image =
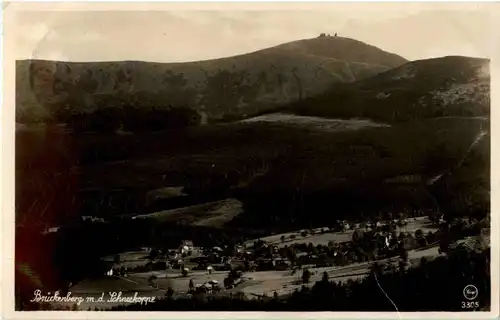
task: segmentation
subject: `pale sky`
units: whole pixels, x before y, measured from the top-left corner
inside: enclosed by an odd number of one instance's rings
[[[210,59],[246,53],[296,40],[316,37],[323,32],[356,39],[412,60],[449,55],[461,55],[483,57],[491,57],[492,30],[490,14],[493,4],[439,3],[385,3],[275,4],[258,4],[226,3],[217,5],[199,4],[102,4],[96,3],[55,5],[47,3],[30,4],[29,8],[22,3],[11,3],[6,9],[4,30],[6,47],[16,59],[48,59],[74,61],[136,60],[166,62],[178,62]]]

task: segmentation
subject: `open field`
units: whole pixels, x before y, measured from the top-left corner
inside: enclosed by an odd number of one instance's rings
[[[230,291],[241,291],[249,295],[253,294],[258,295],[266,294],[271,297],[275,290],[281,295],[290,293],[302,286],[301,278],[302,272],[298,271],[293,276],[291,270],[283,271],[270,271],[248,272],[243,274],[243,278],[249,279]],[[354,280],[365,277],[369,272],[372,262],[367,262],[363,263],[356,263],[343,267],[311,268],[312,273],[309,285],[313,285],[317,281],[321,280],[323,272],[327,272],[331,280],[344,282],[350,279]],[[177,278],[168,279],[167,282],[174,287],[174,290],[185,291],[189,283],[189,279],[193,279],[194,283],[202,283],[209,280],[217,280],[221,282],[227,276],[227,272],[223,272],[213,273],[210,277],[205,271],[194,272],[187,278]],[[409,256],[409,261],[415,263],[419,262],[422,257],[426,257],[430,259],[437,257],[439,255],[437,247],[433,247],[420,251],[413,250],[408,252]],[[398,259],[388,259],[380,260],[377,262],[391,263],[398,262]]]
[[[346,232],[320,233],[321,228],[315,230],[316,234],[310,234],[308,233],[306,237],[300,236],[301,230],[286,233],[278,234],[260,238],[259,239],[273,245],[277,245],[278,247],[282,247],[286,245],[290,246],[290,245],[298,243],[311,243],[315,246],[320,245],[327,245],[329,241],[333,241],[337,243],[351,241],[354,230],[347,230]],[[426,235],[429,231],[434,232],[437,230],[437,226],[433,225],[428,219],[428,217],[417,217],[416,220],[412,218],[408,219],[408,224],[403,227],[396,227],[396,231],[398,234],[402,232],[408,232],[413,234],[416,230],[421,229]],[[256,239],[253,239],[246,242],[245,246],[251,246]],[[281,236],[285,236],[285,242],[280,241]],[[293,234],[297,237],[292,240],[290,238]]]
[[[273,113],[243,120],[242,119],[241,123],[267,122],[272,123],[276,123],[296,126],[304,128],[320,130],[330,132],[350,130],[356,130],[375,127],[389,127],[385,124],[376,123],[372,121],[363,119],[352,119],[348,120],[323,118],[319,117],[303,116],[299,116],[291,114]]]
[[[197,226],[203,226],[220,227],[231,220],[242,212],[242,206],[241,202],[235,199],[225,199],[227,200],[218,201],[176,209],[162,211],[149,214],[131,216],[131,219],[154,219],[163,222],[174,222],[178,224],[187,224]]]

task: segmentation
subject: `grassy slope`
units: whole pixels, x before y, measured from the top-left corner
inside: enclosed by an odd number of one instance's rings
[[[166,222],[175,224],[186,225],[207,226],[216,228],[217,227],[221,227],[228,222],[241,213],[242,206],[240,202],[234,199],[227,199],[222,201],[212,202],[170,210],[166,210],[149,214],[135,216],[131,219],[152,219],[162,223]]]

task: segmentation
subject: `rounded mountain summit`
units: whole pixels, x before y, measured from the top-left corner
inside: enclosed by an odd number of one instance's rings
[[[88,113],[104,108],[131,107],[138,108],[187,107],[195,110],[209,120],[246,117],[264,111],[269,108],[288,103],[324,92],[337,83],[347,83],[363,79],[402,65],[408,62],[404,58],[359,41],[347,38],[322,34],[317,38],[296,41],[242,55],[210,60],[180,63],[164,63],[133,61],[77,62],[33,60],[17,60],[16,73],[16,116],[18,122],[24,123],[55,120],[62,122],[73,114]]]

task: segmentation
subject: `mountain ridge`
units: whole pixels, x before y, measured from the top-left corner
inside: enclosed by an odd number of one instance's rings
[[[166,106],[187,106],[211,119],[219,119],[231,115],[245,116],[265,109],[272,105],[289,103],[322,92],[336,83],[350,82],[374,75],[405,63],[404,58],[355,40],[337,37],[321,37],[295,41],[241,55],[193,62],[166,63],[137,61],[91,62],[62,62],[46,60],[19,60],[16,65],[17,117],[22,119],[37,118],[42,120],[54,118],[54,113],[67,113],[90,112],[110,104],[109,100],[115,100],[114,105],[133,105],[137,107]]]
[[[401,56],[393,53],[388,52],[377,47],[355,39],[337,36],[338,37],[330,36],[323,37],[309,38],[296,40],[261,49],[256,50],[245,53],[215,58],[196,60],[190,60],[175,62],[144,60],[103,60],[81,61],[54,60],[46,59],[19,59],[16,61],[31,61],[54,62],[77,64],[82,63],[82,64],[91,63],[108,63],[113,62],[117,63],[124,62],[124,63],[131,62],[176,65],[188,63],[194,63],[215,62],[228,59],[237,58],[258,53],[267,52],[274,49],[283,49],[287,47],[293,46],[324,38],[328,41],[346,41],[366,46],[374,50],[378,50],[386,53],[403,61],[409,61]],[[323,56],[317,54],[315,56]],[[350,62],[356,62],[355,60]]]
[[[364,117],[379,121],[388,122],[413,120],[419,118],[427,118],[452,116],[489,117],[490,107],[490,59],[461,56],[446,56],[436,58],[411,61],[402,65],[370,77],[344,85],[339,85],[331,88],[324,93],[292,104],[290,110],[301,115],[340,118]]]

